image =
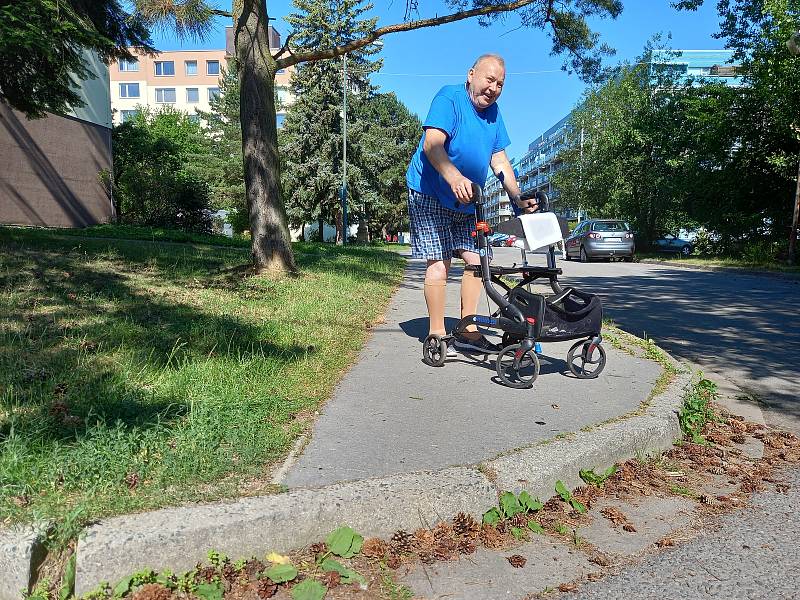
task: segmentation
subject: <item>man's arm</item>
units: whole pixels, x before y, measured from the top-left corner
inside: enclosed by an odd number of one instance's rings
[[[510,199],[516,203],[518,207],[522,209],[524,213],[532,213],[538,208],[538,204],[535,199],[525,200],[520,200],[521,193],[511,164],[504,150],[502,150],[493,154],[490,163],[493,172],[501,182]]]
[[[472,183],[468,178],[464,177],[454,164],[450,160],[444,147],[448,135],[440,129],[430,127],[425,129],[423,145],[423,150],[427,158],[439,174],[443,177],[450,187],[458,201],[463,204],[467,204],[472,198]]]

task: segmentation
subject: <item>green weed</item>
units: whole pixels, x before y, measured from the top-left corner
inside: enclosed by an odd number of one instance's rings
[[[683,405],[679,413],[679,421],[681,429],[685,436],[695,443],[705,444],[706,440],[702,437],[702,432],[706,424],[716,418],[710,404],[718,399],[718,393],[716,384],[700,375],[700,379],[692,384],[684,397]]]

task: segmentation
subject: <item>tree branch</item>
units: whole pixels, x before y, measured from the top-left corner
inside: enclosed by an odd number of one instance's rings
[[[543,0],[517,0],[501,4],[495,4],[443,16],[380,27],[363,38],[342,45],[322,50],[293,54],[277,61],[277,68],[281,69],[301,63],[338,57],[346,53],[365,47],[385,35],[436,26],[473,17],[496,13],[514,11]],[[552,6],[552,0],[548,2]]]
[[[289,47],[290,40],[295,36],[295,32],[291,32],[287,37],[285,42],[276,54],[272,57],[277,60],[287,51],[291,57],[292,53]]]
[[[225,17],[233,19],[233,14],[230,12],[225,11],[220,9],[209,9],[210,14],[217,16]]]

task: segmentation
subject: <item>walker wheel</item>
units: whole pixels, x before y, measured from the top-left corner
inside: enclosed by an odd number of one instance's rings
[[[533,349],[524,354],[516,355],[521,349],[521,344],[514,344],[504,348],[497,357],[496,370],[499,378],[503,384],[509,387],[520,389],[530,388],[538,376],[540,369],[540,362]]]
[[[437,335],[431,334],[426,337],[423,343],[423,362],[434,367],[440,367],[444,365],[447,351],[447,342]]]
[[[606,362],[606,354],[604,349],[601,344],[596,345],[592,348],[591,340],[582,340],[574,344],[567,353],[567,364],[573,375],[580,379],[589,379],[596,378],[604,369]]]

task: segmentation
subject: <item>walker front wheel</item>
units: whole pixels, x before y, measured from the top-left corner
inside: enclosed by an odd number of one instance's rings
[[[423,343],[423,361],[430,366],[437,367],[443,366],[446,358],[447,348],[447,342],[437,335],[431,334],[426,337]]]
[[[596,378],[604,369],[606,362],[606,353],[601,344],[594,345],[590,340],[584,340],[576,343],[569,350],[567,356],[567,364],[573,375],[580,379],[587,379]]]
[[[540,368],[540,362],[534,351],[523,352],[520,344],[514,344],[504,348],[497,357],[496,370],[500,381],[505,385],[514,388],[521,389],[530,388],[538,376]]]

